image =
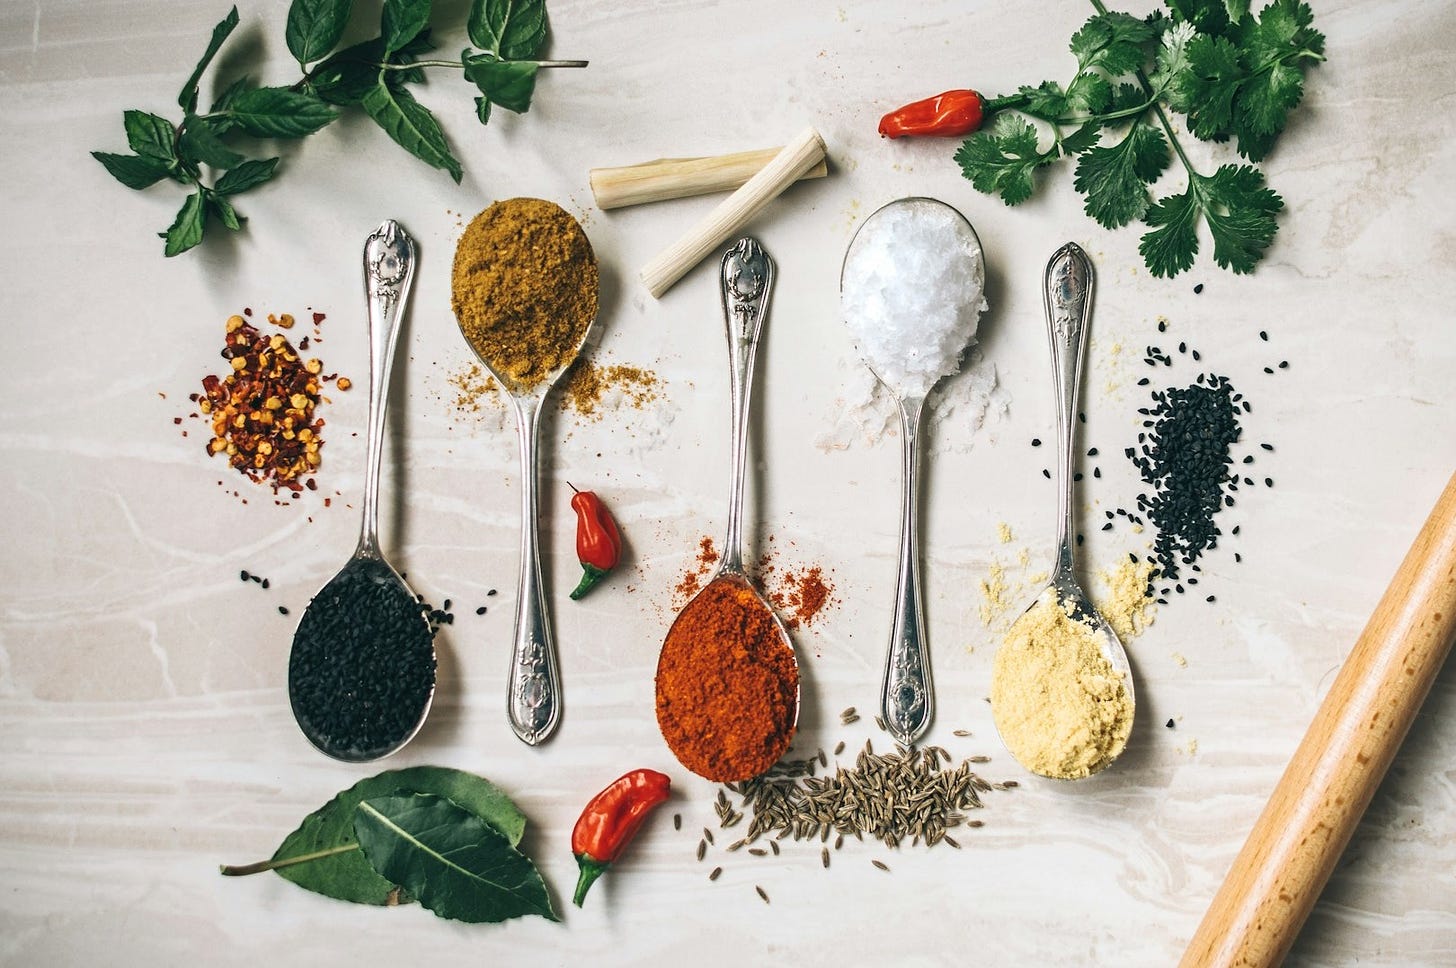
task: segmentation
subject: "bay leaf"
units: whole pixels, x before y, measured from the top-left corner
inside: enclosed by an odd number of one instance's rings
[[[370,798],[359,803],[353,826],[362,852],[382,878],[400,885],[439,917],[475,923],[503,921],[530,913],[558,921],[544,883],[534,864],[488,824],[448,799],[426,793]]]
[[[362,800],[399,793],[426,793],[448,798],[498,831],[514,847],[524,833],[525,817],[502,791],[488,780],[470,773],[442,767],[422,766],[384,772],[366,779],[343,791],[303,820],[300,826],[285,838],[271,859],[276,861],[355,844],[354,819],[357,806]],[[275,873],[309,890],[346,901],[382,905],[411,900],[397,891],[395,883],[380,876],[358,850],[353,850],[278,869]]]

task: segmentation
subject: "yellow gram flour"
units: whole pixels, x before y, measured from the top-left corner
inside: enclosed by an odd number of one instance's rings
[[[991,702],[996,729],[1014,757],[1028,770],[1047,777],[1071,779],[1088,776],[1105,766],[1125,747],[1132,725],[1133,706],[1121,675],[1115,672],[1100,650],[1100,641],[1094,630],[1076,619],[1049,589],[1011,628],[994,659]]]

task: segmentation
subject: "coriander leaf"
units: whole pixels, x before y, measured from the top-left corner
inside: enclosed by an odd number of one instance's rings
[[[531,914],[558,921],[544,883],[534,864],[492,827],[448,799],[428,794],[371,798],[360,803],[354,818],[354,831],[367,861],[383,878],[408,890],[422,905],[441,917],[475,923],[494,922]]]
[[[1262,173],[1250,166],[1223,165],[1212,176],[1199,178],[1204,195],[1203,214],[1214,240],[1214,259],[1219,266],[1238,274],[1251,273],[1277,232],[1276,214],[1283,208],[1283,201],[1276,193],[1266,187]]]
[[[202,240],[205,227],[205,213],[201,190],[188,196],[172,224],[162,236],[165,240],[164,253],[166,257],[173,257],[197,245]]]
[[[1150,203],[1147,186],[1157,180],[1172,160],[1168,146],[1161,131],[1151,125],[1140,122],[1131,126],[1125,138],[1117,144],[1093,148],[1081,155],[1077,163],[1074,184],[1075,189],[1085,196],[1085,212],[1105,228],[1118,228],[1144,215]]]
[[[461,54],[465,77],[476,85],[488,100],[516,113],[523,113],[529,110],[538,68],[535,63],[520,61],[502,61],[493,59],[490,55],[479,55],[471,56],[469,50]]]
[[[431,0],[384,0],[381,17],[381,32],[387,53],[398,51],[408,44],[428,26],[431,4]]]
[[[234,195],[239,194],[268,181],[273,177],[279,158],[275,157],[263,160],[248,160],[224,173],[214,184],[213,191],[220,196]]]
[[[225,169],[241,164],[245,157],[222,143],[213,121],[208,118],[190,115],[184,121],[178,144],[180,154],[183,159]]]
[[[139,155],[130,155],[93,151],[92,156],[105,167],[110,174],[123,184],[132,189],[143,189],[168,176],[169,172],[168,165],[160,159]]]
[[[318,97],[282,87],[265,87],[246,90],[235,97],[228,115],[245,132],[256,137],[271,137],[286,138],[307,136],[325,126],[337,118],[339,114]]]
[[[233,231],[241,230],[241,223],[246,220],[238,214],[228,199],[209,191],[205,196],[206,208],[217,216],[224,226]]]
[[[1084,124],[1071,134],[1062,138],[1058,143],[1058,149],[1063,156],[1070,156],[1082,153],[1094,147],[1099,142],[1101,123],[1093,121]]]
[[[1143,220],[1153,229],[1142,236],[1138,249],[1153,276],[1166,278],[1174,276],[1190,268],[1198,251],[1197,224],[1200,208],[1195,195],[1195,186],[1191,186],[1183,193],[1162,198],[1148,210]]]
[[[545,0],[472,0],[467,26],[468,35],[475,45],[505,60],[518,60],[534,58],[544,41],[547,29]]]
[[[332,55],[316,68],[311,75],[311,85],[315,94],[324,101],[341,106],[349,106],[361,103],[365,95],[377,85],[383,72],[378,65],[384,58],[383,39],[377,38],[351,46]]]
[[[1079,72],[1097,67],[1113,78],[1131,73],[1144,65],[1147,56],[1146,45],[1154,39],[1155,31],[1148,23],[1129,14],[1114,11],[1095,14],[1072,38],[1069,47],[1078,60]]]
[[[356,783],[305,818],[299,828],[285,838],[272,858],[276,862],[356,844],[354,822],[357,806],[362,800],[401,793],[431,793],[457,803],[501,833],[511,846],[520,842],[525,826],[525,817],[499,788],[482,777],[449,768],[422,766],[384,772]],[[401,899],[394,883],[380,876],[356,849],[277,869],[275,873],[309,890],[345,901],[380,905],[410,900],[407,895]]]
[[[1191,23],[1181,22],[1172,25],[1163,32],[1155,59],[1155,68],[1149,79],[1155,91],[1162,92],[1169,88],[1176,77],[1189,68],[1186,48],[1197,32]]]
[[[1105,77],[1095,71],[1088,70],[1078,74],[1068,87],[1066,92],[1067,104],[1070,109],[1087,114],[1099,114],[1106,111],[1112,97],[1112,86]]]
[[[1189,130],[1199,139],[1210,140],[1229,135],[1233,123],[1234,103],[1245,73],[1239,62],[1238,50],[1230,40],[1199,35],[1189,41],[1185,49],[1188,67],[1175,76],[1167,92],[1167,98],[1171,107],[1188,115]]]
[[[1249,11],[1249,0],[1224,0],[1224,5],[1227,15],[1229,23],[1234,24],[1240,23]]]
[[[1188,24],[1199,32],[1209,36],[1218,36],[1227,32],[1239,18],[1230,16],[1230,9],[1232,5],[1224,0],[1165,0],[1175,22]],[[1242,4],[1247,10],[1247,0]]]
[[[208,47],[181,90],[178,99],[179,106],[190,115],[196,110],[198,95],[198,82],[225,40],[238,25],[239,19],[236,6],[233,6],[227,16],[215,26]]]
[[[153,114],[135,110],[124,111],[124,124],[130,148],[139,155],[157,159],[169,164],[176,160],[176,128],[170,121]]]
[[[1006,205],[1016,205],[1030,197],[1034,189],[1033,174],[1035,169],[1052,161],[1056,150],[1044,153],[1039,150],[1037,132],[1032,125],[1009,114],[1000,114],[991,130],[979,132],[965,141],[955,155],[955,159],[976,189],[988,194],[999,193]]]
[[[1035,87],[1023,85],[1018,89],[1018,95],[1025,100],[1020,109],[1034,117],[1046,120],[1054,120],[1068,113],[1068,100],[1066,94],[1057,82],[1045,81]]]
[[[451,154],[443,134],[434,116],[406,90],[391,90],[382,80],[364,96],[361,103],[365,110],[390,137],[407,150],[432,166],[446,170],[457,183],[461,180],[463,172],[459,163]]]
[[[351,12],[352,0],[293,0],[288,11],[285,33],[287,46],[301,67],[326,56],[340,41]]]

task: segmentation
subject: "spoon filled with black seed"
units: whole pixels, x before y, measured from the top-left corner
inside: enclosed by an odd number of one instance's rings
[[[310,602],[297,628],[291,649],[288,684],[292,710],[305,737],[325,755],[348,762],[366,762],[391,754],[411,739],[425,720],[435,689],[436,655],[426,607],[384,557],[378,543],[378,495],[389,378],[401,317],[410,292],[415,260],[414,241],[391,219],[368,238],[363,252],[370,339],[370,374],[367,463],[360,537],[353,556]]]

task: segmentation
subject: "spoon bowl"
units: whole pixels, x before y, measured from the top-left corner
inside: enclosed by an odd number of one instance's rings
[[[415,261],[414,242],[395,221],[384,222],[365,242],[364,267],[370,339],[370,376],[366,474],[360,536],[355,552],[338,574],[312,599],[297,627],[290,654],[289,689],[291,709],[304,735],[322,753],[347,762],[368,762],[395,752],[417,734],[428,713],[435,691],[436,661],[433,632],[419,599],[384,557],[378,543],[378,498],[388,386],[401,317],[409,296]]]
[[[983,303],[984,270],[981,243],[972,226],[957,210],[934,198],[914,197],[895,200],[875,211],[859,228],[845,253],[840,286],[847,320],[864,362],[896,402],[902,435],[902,489],[898,576],[892,628],[881,685],[881,714],[887,730],[907,747],[924,733],[933,718],[935,701],[928,642],[925,632],[919,557],[919,441],[926,399],[938,382],[958,369],[960,358],[971,342]],[[896,333],[878,324],[888,311],[916,319],[921,330],[912,334]],[[908,266],[915,249],[923,247],[920,264]],[[975,294],[967,301],[957,296]]]

